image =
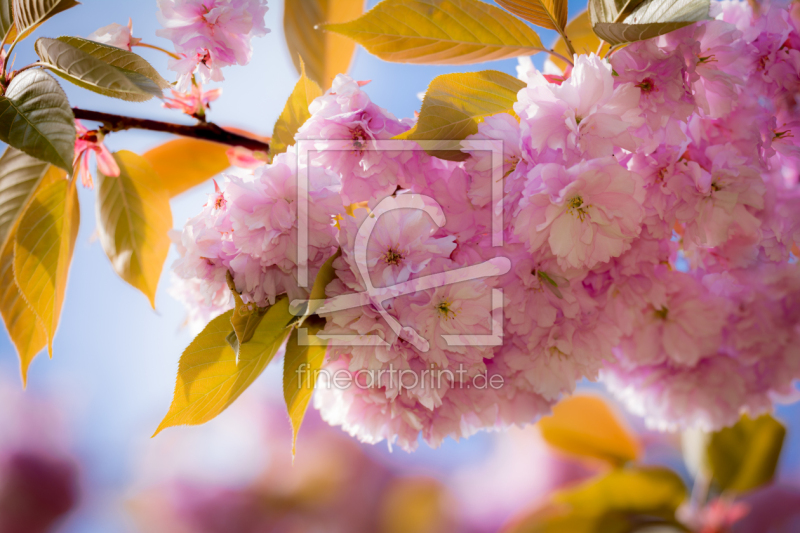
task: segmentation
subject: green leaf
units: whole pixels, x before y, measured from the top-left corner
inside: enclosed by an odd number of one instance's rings
[[[134,73],[148,78],[161,90],[170,88],[171,84],[166,80],[142,57],[132,52],[81,38],[64,36],[56,39],[74,47],[107,64],[123,70],[127,73]]]
[[[547,503],[509,528],[506,533],[629,533],[648,524],[676,524],[675,512],[687,496],[686,488],[679,476],[670,470],[659,467],[641,467],[628,469],[614,470],[599,478],[592,479],[575,487],[556,492]]]
[[[74,0],[13,0],[13,16],[15,23],[17,33],[16,42],[24,39],[40,25],[47,20],[57,14],[80,4]]]
[[[307,76],[323,88],[329,88],[336,75],[348,72],[355,49],[355,43],[340,35],[324,32],[316,26],[326,23],[338,23],[350,21],[363,14],[364,0],[292,0],[284,4],[284,33],[291,57],[298,72],[302,74],[301,61],[306,61]]]
[[[32,359],[48,345],[47,333],[36,314],[25,300],[14,278],[14,247],[15,237],[21,217],[16,217],[6,236],[6,241],[0,250],[0,312],[11,340],[16,348],[20,361],[20,368],[23,385],[27,383],[27,371]],[[31,181],[36,181],[36,185],[31,194],[21,207],[20,214],[29,206],[33,197],[41,190],[58,181],[66,181],[66,172],[44,163],[41,175],[36,176],[33,163],[28,167],[22,165],[18,159],[10,160],[5,155],[1,161],[10,164],[12,171],[4,175],[2,179],[5,183],[9,175],[27,176],[30,171]],[[24,180],[20,179],[20,187]],[[31,158],[31,162],[37,161]]]
[[[12,41],[16,36],[16,29],[14,25],[12,6],[12,0],[0,0],[0,47]]]
[[[245,304],[242,299],[240,294],[237,290],[230,271],[226,272],[227,284],[234,298],[234,311],[231,317],[231,323],[236,339],[236,344],[233,346],[238,355],[240,346],[251,340],[257,328],[270,307],[260,307],[252,302]]]
[[[292,452],[293,458],[296,451],[296,442],[298,433],[315,387],[319,371],[322,367],[325,358],[327,343],[303,345],[298,345],[299,329],[293,329],[286,347],[284,360],[283,381],[284,397],[293,431]],[[318,317],[310,317],[302,327],[306,330],[307,341],[312,342],[310,336],[315,335],[325,327],[325,320]]]
[[[143,158],[147,160],[159,176],[162,184],[167,188],[170,197],[174,197],[196,186],[209,180],[231,166],[226,154],[228,147],[214,142],[185,137],[171,140],[143,154]]]
[[[497,0],[498,4],[507,10],[521,18],[541,27],[561,31],[566,27],[568,15],[568,4],[567,0]]]
[[[312,101],[323,94],[319,86],[306,76],[305,67],[301,59],[300,64],[301,76],[288,99],[282,112],[273,129],[273,135],[270,147],[270,153],[274,155],[285,152],[287,147],[295,144],[295,136],[298,130],[310,117],[309,106]]]
[[[12,231],[35,193],[39,185],[50,167],[48,163],[41,161],[9,146],[0,159],[0,250],[3,250],[12,235]]]
[[[46,73],[37,69],[31,69],[23,72],[15,77],[9,85],[4,96],[0,96],[0,140],[36,158],[53,164],[70,172],[72,168],[75,139],[74,117],[65,94],[56,81]]]
[[[58,324],[65,293],[69,268],[80,221],[78,199],[74,180],[60,179],[43,188],[39,189],[22,217],[15,235],[13,268],[14,278],[20,292],[34,313],[46,334],[48,350],[52,358],[52,344]]]
[[[589,0],[589,10],[594,32],[603,40],[613,45],[650,39],[676,30],[698,21],[709,19],[710,0],[645,0],[630,11],[631,5],[637,3],[612,2],[608,0]]]
[[[144,158],[128,151],[121,151],[113,155],[122,173],[117,177],[106,176],[98,171],[96,199],[96,217],[100,242],[116,273],[125,281],[146,295],[154,309],[157,286],[170,244],[168,232],[173,226],[168,193],[158,176]]]
[[[556,448],[573,455],[603,460],[614,466],[620,466],[627,462],[636,460],[640,452],[640,447],[634,435],[628,430],[603,399],[588,395],[577,395],[563,399],[553,409],[553,415],[540,419],[538,426],[545,441]]]
[[[416,128],[400,137],[412,140],[434,140],[443,142],[426,150],[430,154],[445,159],[456,161],[464,160],[468,155],[459,150],[447,149],[445,145],[452,145],[451,141],[459,141],[477,132],[479,123],[487,116],[505,112],[513,113],[513,105],[517,100],[517,93],[526,86],[524,82],[501,72],[489,70],[479,72],[447,74],[436,77],[427,89]]]
[[[155,435],[167,427],[182,425],[198,425],[213,419],[223,411],[260,375],[279,349],[290,332],[286,327],[291,318],[288,312],[288,300],[282,297],[269,310],[249,342],[241,346],[238,360],[235,352],[226,339],[231,330],[230,320],[233,309],[212,320],[187,348],[181,356],[173,401],[168,412],[156,430]]]
[[[137,72],[129,71],[107,63],[68,43],[57,39],[41,38],[36,41],[35,49],[44,65],[58,75],[74,84],[91,91],[107,96],[129,101],[140,102],[148,100],[155,96],[161,96],[162,92],[157,83],[151,79]]]
[[[783,425],[769,415],[764,415],[754,420],[745,415],[735,426],[723,429],[712,434],[707,448],[708,460],[713,478],[720,490],[741,493],[755,489],[771,482],[774,476],[786,431]]]
[[[324,29],[342,34],[355,40],[373,54],[387,61],[407,63],[461,65],[534,54],[544,49],[537,34],[523,21],[492,5],[476,0],[384,0],[359,19],[343,24],[326,24]]]
[[[322,306],[326,298],[326,288],[336,277],[336,273],[332,263],[341,255],[340,247],[332,256],[327,259],[320,269],[315,279],[309,295],[309,303],[307,309],[305,305],[294,309],[290,301],[290,311],[297,316],[297,320],[301,325],[306,318],[316,313],[317,309]]]

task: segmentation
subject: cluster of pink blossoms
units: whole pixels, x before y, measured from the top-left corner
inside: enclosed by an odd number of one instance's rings
[[[309,279],[339,247],[335,279],[327,288],[328,298],[440,275],[499,257],[511,260],[509,273],[420,290],[385,301],[327,313],[326,335],[378,336],[385,342],[369,346],[329,345],[326,369],[405,371],[421,379],[400,382],[395,374],[381,372],[371,386],[317,387],[315,404],[325,419],[367,442],[389,441],[412,450],[421,438],[431,445],[486,429],[533,422],[582,380],[600,380],[654,427],[671,428],[694,426],[710,430],[734,423],[743,412],[754,415],[770,410],[777,399],[793,396],[800,373],[800,275],[797,264],[800,228],[800,7],[762,6],[756,14],[745,1],[712,2],[712,19],[617,51],[606,60],[593,55],[576,56],[574,67],[556,77],[528,71],[512,114],[488,116],[469,140],[503,140],[502,199],[493,198],[492,153],[474,148],[462,163],[429,156],[412,141],[403,141],[404,149],[370,150],[371,142],[391,139],[413,126],[372,103],[360,85],[346,76],[337,77],[331,90],[310,105],[311,117],[295,137],[313,145],[309,158]],[[224,280],[229,270],[246,300],[266,305],[285,293],[292,300],[308,293],[297,285],[297,153],[292,149],[246,179],[232,177],[176,238],[182,255],[175,266],[181,294],[198,323],[232,306]],[[434,199],[444,212],[444,222],[415,209],[396,209],[378,217],[366,247],[369,285],[358,266],[358,229],[383,199],[417,194]],[[444,335],[491,335],[493,294],[499,288],[504,296],[501,345],[463,346],[446,341]],[[386,316],[428,340],[428,350],[391,327]],[[492,216],[503,212],[502,247],[493,246]],[[500,377],[501,387],[475,387],[476,376]],[[445,380],[425,380],[425,374],[450,369]],[[345,140],[349,149],[329,149]]]
[[[179,88],[184,91],[196,71],[203,82],[224,80],[221,68],[235,64],[244,65],[248,63],[252,54],[251,38],[265,36],[269,31],[265,25],[264,18],[268,9],[266,0],[158,0],[159,8],[158,18],[164,28],[155,33],[172,41],[180,57],[170,62],[169,68],[179,73]]]

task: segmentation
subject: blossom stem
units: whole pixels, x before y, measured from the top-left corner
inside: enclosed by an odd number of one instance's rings
[[[135,46],[147,48],[156,50],[162,52],[166,54],[174,59],[181,59],[178,55],[171,52],[163,48],[153,45],[141,42],[132,45]]]
[[[253,151],[269,152],[269,144],[265,142],[228,131],[213,123],[205,122],[194,125],[184,125],[124,116],[96,111],[73,108],[73,112],[76,119],[81,119],[103,123],[102,131],[106,133],[135,129],[139,129],[169,133],[182,136],[196,138],[233,146],[240,146]]]

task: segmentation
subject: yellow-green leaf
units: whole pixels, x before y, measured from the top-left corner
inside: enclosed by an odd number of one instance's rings
[[[306,331],[303,338],[309,345],[298,345],[299,329],[293,329],[288,341],[284,359],[283,382],[284,396],[293,432],[292,455],[295,455],[297,436],[315,387],[319,371],[322,367],[325,357],[327,342],[322,341],[318,343],[310,337],[315,335],[325,327],[325,320],[317,317],[310,317],[301,328]]]
[[[288,312],[288,300],[282,297],[270,308],[250,342],[241,346],[238,359],[235,352],[226,339],[231,331],[230,319],[233,309],[212,320],[187,348],[181,356],[173,401],[168,412],[156,430],[155,435],[167,427],[182,425],[199,425],[214,418],[223,411],[260,375],[282,345],[289,333],[287,326],[291,318]]]
[[[771,482],[774,476],[786,431],[783,425],[769,415],[764,415],[756,419],[751,419],[745,415],[735,426],[723,429],[711,435],[707,450],[709,466],[715,482],[721,490],[741,493],[755,489]]]
[[[387,61],[406,63],[461,65],[534,54],[544,49],[537,34],[524,22],[499,8],[478,0],[384,0],[359,19],[343,24],[326,24],[324,28],[352,38],[373,54]]]
[[[45,67],[67,81],[86,89],[103,95],[129,101],[140,102],[162,96],[162,90],[155,81],[142,74],[117,67],[82,50],[65,41],[47,38],[39,38],[35,44],[35,51]]]
[[[556,492],[545,505],[513,524],[504,533],[628,533],[635,530],[643,524],[651,523],[656,520],[675,524],[675,512],[687,496],[686,488],[679,476],[670,470],[659,467],[641,467],[626,469],[614,470],[599,478],[592,479],[577,486]]]
[[[307,77],[304,64],[301,60],[300,65],[301,76],[288,99],[283,110],[274,127],[272,141],[270,147],[270,153],[274,155],[285,152],[288,146],[294,145],[294,138],[299,128],[310,118],[309,105],[314,99],[322,95],[322,91],[317,83]]]
[[[231,324],[236,337],[237,343],[235,349],[238,350],[241,345],[251,340],[258,326],[269,308],[261,308],[252,302],[245,304],[236,288],[232,277],[229,270],[226,274],[228,286],[234,298],[234,311],[231,317]]]
[[[517,99],[517,93],[525,87],[525,83],[511,76],[501,72],[489,70],[479,72],[447,74],[436,77],[427,89],[417,124],[412,133],[408,133],[402,137],[412,140],[442,141],[425,151],[440,158],[458,161],[465,159],[468,155],[458,150],[453,150],[451,141],[459,141],[477,132],[479,123],[487,116],[504,112],[513,113],[513,105]]]
[[[98,172],[96,200],[96,215],[100,242],[114,269],[121,278],[146,295],[155,309],[155,295],[162,268],[167,256],[170,243],[168,232],[173,226],[168,194],[159,177],[145,159],[131,152],[122,151],[113,155],[122,173],[117,177],[110,177]]]
[[[6,244],[12,236],[12,230],[16,225],[45,175],[50,167],[48,163],[35,158],[13,148],[8,147],[0,159],[0,250],[4,249]]]
[[[55,165],[67,171],[72,171],[75,140],[75,128],[74,117],[65,93],[53,77],[38,69],[25,71],[15,76],[9,85],[4,95],[0,95],[0,140],[32,156]]]
[[[603,460],[613,465],[618,466],[638,458],[640,451],[640,447],[636,439],[603,399],[593,396],[580,395],[566,398],[556,405],[551,416],[542,418],[538,424],[543,437],[549,444],[565,452],[579,456]]]
[[[19,221],[18,217],[9,229],[5,245],[0,250],[0,311],[10,338],[16,349],[20,360],[20,368],[23,385],[27,383],[27,370],[33,358],[47,346],[47,334],[34,312],[24,299],[14,278],[13,266],[14,260],[14,241]],[[65,181],[66,173],[55,167],[45,164],[42,175],[38,178],[33,194],[57,181]],[[22,205],[22,212],[29,205],[33,195]],[[32,165],[29,169],[35,174],[38,170]],[[14,168],[18,171],[23,168],[15,164]]]
[[[600,38],[613,45],[650,39],[676,30],[698,21],[709,19],[710,0],[645,0],[630,11],[631,4],[622,2],[622,10],[618,11],[620,3],[607,0],[589,0],[589,8],[593,29]]]
[[[679,476],[671,470],[661,467],[639,467],[627,469],[614,470],[597,480],[591,480],[577,487],[556,493],[553,498],[554,502],[568,505],[584,514],[600,514],[610,510],[655,516],[671,516],[687,496],[685,485]]]
[[[284,3],[284,32],[291,57],[298,72],[302,74],[301,60],[305,61],[308,76],[323,88],[329,88],[336,75],[348,72],[356,45],[351,40],[336,34],[324,32],[316,26],[326,23],[342,23],[357,19],[363,12],[364,0],[293,0]]]
[[[224,145],[204,140],[189,138],[179,138],[167,142],[145,153],[142,157],[148,162],[159,177],[162,184],[167,190],[170,197],[174,197],[188,190],[209,180],[229,167],[230,163],[226,153],[228,148]]]
[[[14,24],[12,9],[12,0],[0,0],[0,47],[4,46],[6,43],[10,43],[16,37],[16,30]]]
[[[577,54],[588,54],[596,52],[600,45],[600,40],[592,29],[591,19],[588,10],[580,14],[567,24],[565,32],[569,37],[572,44]],[[563,39],[558,38],[552,47],[554,51],[566,57],[570,57],[570,53]],[[550,58],[563,72],[566,69],[567,65],[564,61],[552,55]]]
[[[40,25],[53,16],[79,4],[79,2],[72,0],[13,0],[13,16],[17,33],[16,40],[19,41],[25,38]]]
[[[80,221],[78,199],[74,180],[60,179],[37,191],[21,219],[15,233],[13,271],[15,280],[20,292],[34,313],[46,334],[48,350],[52,358],[52,343],[57,329],[64,298],[69,268]]]
[[[56,39],[70,45],[107,64],[127,72],[132,72],[143,76],[151,80],[161,89],[166,89],[171,87],[170,83],[163,78],[154,67],[149,64],[145,59],[135,53],[93,41],[76,37],[68,37],[64,36]]]
[[[338,249],[333,255],[327,259],[320,269],[313,283],[309,296],[309,303],[308,307],[293,308],[290,301],[290,311],[300,318],[297,320],[302,324],[305,318],[315,314],[317,310],[321,307],[327,297],[326,292],[326,288],[336,277],[336,273],[332,263],[341,255],[341,249]]]
[[[567,23],[568,13],[568,4],[567,0],[497,0],[498,4],[512,13],[538,26],[559,31],[564,29]]]

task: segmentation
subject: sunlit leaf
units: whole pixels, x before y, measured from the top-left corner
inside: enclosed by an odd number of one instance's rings
[[[46,334],[48,350],[52,358],[52,344],[57,328],[64,299],[69,268],[80,221],[78,199],[74,181],[60,179],[38,190],[26,210],[15,233],[13,270],[15,280],[20,292],[33,311]]]
[[[252,302],[245,304],[240,294],[237,290],[230,272],[227,272],[227,282],[230,290],[234,298],[234,311],[231,317],[231,323],[237,342],[235,348],[237,351],[241,345],[251,340],[258,326],[268,310],[268,307],[264,308],[258,306]]]
[[[490,70],[478,72],[446,74],[439,76],[432,81],[425,95],[417,124],[413,132],[401,136],[413,140],[459,141],[477,132],[479,123],[487,116],[503,112],[513,112],[512,108],[517,99],[517,93],[525,87],[525,83],[505,73]],[[441,158],[457,161],[465,159],[468,155],[458,150],[439,150],[435,147],[425,150]]]
[[[50,167],[48,163],[41,161],[13,148],[8,147],[0,159],[0,250],[4,250],[6,244],[12,235],[12,230],[16,225],[45,175]]]
[[[78,37],[59,37],[57,40],[70,45],[107,64],[127,72],[135,73],[150,79],[159,88],[163,90],[171,87],[170,83],[161,76],[156,69],[140,56],[132,52]]]
[[[324,88],[329,88],[336,75],[347,72],[351,63],[355,48],[355,43],[344,37],[315,28],[319,25],[326,23],[342,23],[357,19],[363,12],[364,0],[292,0],[284,4],[284,31],[291,58],[298,72],[302,74],[301,59],[306,62],[306,70],[308,77]]]
[[[227,149],[225,145],[203,140],[183,137],[167,142],[143,154],[143,158],[150,164],[168,191],[170,197],[174,197],[188,190],[209,180],[229,167],[230,163],[226,153]]]
[[[433,64],[469,64],[533,54],[543,50],[543,46],[537,34],[523,21],[494,6],[478,0],[384,0],[359,19],[347,23],[325,25],[326,30],[336,32],[354,39],[371,53],[387,61],[406,63]]]
[[[155,81],[139,73],[123,69],[105,62],[66,42],[57,39],[41,38],[36,41],[35,49],[40,58],[40,62],[57,75],[78,86],[103,95],[129,101],[140,102],[148,100],[155,96],[161,96],[162,91]]]
[[[20,218],[16,218],[8,231],[5,244],[0,250],[0,311],[9,336],[17,351],[20,361],[20,368],[23,385],[27,380],[27,370],[33,358],[47,346],[47,333],[34,312],[24,299],[14,278],[13,266],[14,260],[14,239]],[[66,175],[64,171],[46,164],[41,167],[20,165],[20,159],[15,159],[12,168],[21,177],[28,174],[32,175],[41,170],[35,181],[34,193],[58,181],[65,181]],[[22,208],[29,206],[34,195],[29,195]],[[5,155],[2,161],[9,162]],[[5,178],[10,174],[4,174]]]
[[[162,268],[167,255],[170,243],[168,232],[173,226],[168,194],[159,177],[142,157],[127,151],[120,151],[113,155],[122,173],[117,177],[106,176],[98,171],[96,202],[97,226],[100,242],[114,269],[122,279],[146,295],[154,309],[156,291]]]
[[[168,427],[183,425],[199,425],[214,418],[223,411],[260,375],[282,345],[291,330],[286,327],[290,320],[287,298],[281,298],[270,308],[250,342],[241,346],[238,361],[235,352],[226,339],[231,331],[230,319],[233,309],[212,320],[187,348],[181,356],[173,401],[167,414],[160,424],[155,434]]]
[[[425,476],[396,476],[389,484],[382,495],[378,518],[379,525],[375,530],[384,533],[442,533],[454,531],[453,522],[451,492],[440,480]]]
[[[56,81],[46,73],[37,69],[25,71],[14,77],[4,96],[0,96],[0,140],[36,158],[53,164],[68,171],[72,171],[75,137],[74,117],[66,96]]]
[[[550,29],[559,30],[563,30],[567,23],[568,13],[568,4],[567,0],[497,0],[498,4],[512,13],[538,26]]]
[[[771,482],[774,477],[786,432],[784,426],[768,414],[755,419],[745,416],[733,427],[723,429],[712,434],[707,449],[709,463],[713,479],[721,490],[741,493],[755,489]]]
[[[300,65],[301,76],[288,99],[282,112],[273,129],[273,135],[270,150],[271,155],[278,154],[286,151],[287,147],[295,144],[294,137],[300,127],[310,118],[309,105],[314,99],[322,95],[322,91],[317,83],[307,77],[304,65],[301,60]]]
[[[556,405],[551,416],[542,418],[538,424],[543,437],[549,444],[565,452],[584,457],[599,459],[615,465],[620,465],[638,458],[640,452],[639,445],[636,439],[613,412],[604,400],[596,396],[580,395],[566,398]]]
[[[309,296],[309,304],[307,308],[294,309],[290,304],[290,311],[300,317],[299,321],[301,325],[305,318],[310,316],[316,313],[317,309],[322,306],[326,297],[326,288],[336,277],[336,273],[332,263],[341,255],[341,249],[337,249],[334,255],[327,259],[320,269],[313,283]]]
[[[594,31],[603,40],[613,45],[648,39],[671,32],[698,21],[709,19],[710,0],[645,0],[630,11],[631,4],[622,2],[623,11],[617,11],[619,2],[607,0],[589,0],[589,11]]]
[[[588,10],[580,14],[567,24],[565,32],[569,37],[574,49],[577,54],[588,54],[596,52],[600,45],[600,40],[592,29],[591,19]],[[558,38],[552,47],[554,51],[566,57],[570,57],[570,53],[563,39]],[[566,69],[567,65],[564,61],[552,55],[550,58],[563,72]]]
[[[15,29],[12,8],[12,0],[0,0],[0,47],[12,41],[16,36],[16,27]]]
[[[297,436],[317,381],[318,373],[324,362],[327,343],[323,341],[314,344],[315,339],[311,337],[323,329],[325,325],[325,320],[317,317],[310,317],[301,328],[306,331],[302,338],[309,344],[299,346],[300,329],[293,329],[288,341],[284,358],[283,385],[284,396],[293,432],[292,451],[293,457],[295,453]]]
[[[677,525],[675,512],[687,496],[686,488],[679,476],[670,470],[658,466],[613,470],[604,476],[587,481],[577,486],[554,493],[546,504],[529,515],[519,520],[503,532],[508,533],[626,533],[631,532],[648,523],[659,522]]]
[[[13,16],[15,23],[17,34],[16,40],[21,40],[25,38],[40,25],[47,20],[57,14],[80,4],[74,0],[13,0]]]

